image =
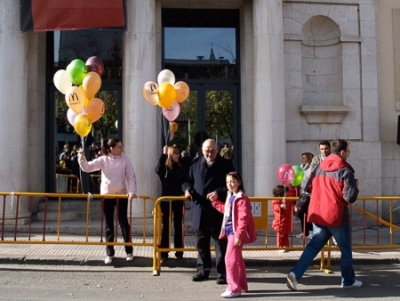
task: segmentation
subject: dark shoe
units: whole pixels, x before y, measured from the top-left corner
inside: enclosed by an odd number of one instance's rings
[[[222,276],[218,276],[216,282],[219,286],[220,285],[227,284],[226,279],[226,278]]]
[[[192,277],[192,281],[196,282],[205,281],[203,280],[208,280],[209,276],[207,275],[202,274],[198,273]]]
[[[166,256],[162,256],[160,261],[160,265],[161,264],[165,263],[168,259],[168,257]]]

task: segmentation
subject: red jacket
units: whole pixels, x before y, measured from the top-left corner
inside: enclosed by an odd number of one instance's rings
[[[354,169],[346,161],[336,154],[331,154],[324,160],[311,172],[310,177],[305,184],[304,189],[306,192],[312,181],[312,190],[310,203],[308,211],[308,221],[323,226],[329,226],[336,227],[350,223],[348,204],[356,201],[358,194],[358,190],[354,174]]]
[[[255,226],[252,214],[250,201],[245,193],[239,190],[232,204],[232,224],[235,237],[241,240],[243,244],[251,243],[255,241],[257,237],[256,235]],[[229,192],[226,199],[225,204],[218,200],[212,203],[213,207],[223,214],[229,214],[229,200],[232,194]],[[220,235],[220,239],[226,237],[225,230],[225,217],[222,224]]]
[[[281,205],[284,202],[281,200],[273,200],[271,204],[274,214],[274,219],[272,223],[272,229],[281,234],[288,234],[293,232],[293,215],[295,203],[294,201],[285,200],[285,208],[282,208]],[[288,190],[287,197],[298,196],[298,188],[290,185]]]

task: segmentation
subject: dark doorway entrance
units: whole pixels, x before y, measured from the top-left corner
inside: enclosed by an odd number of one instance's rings
[[[191,157],[195,155],[205,135],[216,139],[220,148],[227,144],[230,150],[224,154],[228,158],[233,160],[236,168],[240,171],[241,167],[240,152],[240,109],[239,56],[238,46],[239,34],[239,15],[237,10],[204,10],[166,9],[163,13],[163,68],[173,71],[177,80],[185,81],[189,86],[191,91],[187,100],[181,104],[181,113],[177,120],[179,128],[170,143],[177,144],[182,150],[190,146]]]

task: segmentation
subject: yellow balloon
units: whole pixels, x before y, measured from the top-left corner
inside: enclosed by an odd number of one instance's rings
[[[169,126],[170,132],[175,133],[178,129],[178,124],[175,122],[170,122]]]
[[[159,85],[158,93],[159,95],[159,105],[164,108],[169,109],[172,105],[175,100],[176,96],[176,92],[174,86],[166,82]]]
[[[74,87],[69,88],[66,93],[65,96],[65,100],[68,106],[72,110],[77,114],[78,114],[82,111],[84,104],[86,96],[84,92],[78,87],[76,86],[72,86]]]
[[[79,87],[84,94],[85,96],[83,102],[83,108],[86,108],[88,106],[89,100],[86,94],[86,92],[81,84]]]
[[[66,166],[66,162],[63,160],[62,159],[59,163],[60,167],[64,169]]]
[[[90,132],[92,128],[92,123],[88,115],[86,114],[79,114],[75,117],[74,122],[74,128],[77,133],[82,137],[83,137],[87,136]]]
[[[86,74],[83,80],[82,85],[88,99],[92,99],[97,92],[98,92],[100,88],[102,83],[100,75],[96,72],[93,72],[93,71]]]

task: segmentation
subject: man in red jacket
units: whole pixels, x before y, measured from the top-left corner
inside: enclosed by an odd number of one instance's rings
[[[312,183],[312,189],[311,198],[308,213],[308,221],[313,223],[313,236],[303,252],[295,267],[291,269],[287,277],[287,287],[292,290],[297,290],[297,283],[301,278],[314,259],[332,236],[336,239],[341,252],[341,287],[345,288],[362,286],[362,282],[356,280],[352,262],[352,251],[350,219],[348,205],[356,201],[358,194],[358,182],[354,176],[354,170],[346,161],[350,154],[350,149],[347,141],[339,139],[332,143],[331,154],[328,156],[310,173],[303,186],[304,191],[308,191]]]

